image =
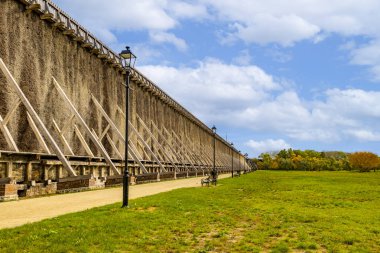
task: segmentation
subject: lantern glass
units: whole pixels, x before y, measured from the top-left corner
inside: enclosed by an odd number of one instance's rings
[[[126,49],[121,52],[120,55],[121,58],[124,59],[125,67],[132,67],[133,69],[136,60],[136,56],[131,52],[130,47],[127,46]]]

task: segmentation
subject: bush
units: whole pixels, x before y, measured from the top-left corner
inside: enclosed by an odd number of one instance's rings
[[[362,172],[368,172],[373,169],[375,172],[376,168],[378,168],[380,164],[380,160],[378,156],[376,154],[369,152],[357,152],[350,154],[348,158],[350,164],[352,168],[357,169]]]

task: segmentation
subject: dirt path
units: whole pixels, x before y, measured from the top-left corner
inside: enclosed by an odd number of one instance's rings
[[[119,202],[122,200],[122,188],[120,187],[109,189],[76,193],[71,194],[55,195],[51,196],[10,202],[0,203],[0,229],[6,228],[10,228],[33,222],[40,221],[44,219],[55,217],[61,215],[85,210],[91,208]],[[134,199],[180,188],[191,187],[197,187],[201,185],[200,183],[201,177],[196,178],[184,179],[137,185],[130,187],[130,199]],[[229,175],[220,175],[219,178],[224,178],[229,177]]]

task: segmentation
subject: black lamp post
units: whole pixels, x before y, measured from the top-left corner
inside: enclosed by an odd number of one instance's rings
[[[248,161],[248,153],[245,153],[244,157],[245,156],[244,173],[245,172],[246,174],[246,170],[250,169],[248,167],[247,169]]]
[[[213,137],[213,167],[212,176],[215,181],[217,177],[216,167],[215,165],[216,155],[216,130],[217,130],[215,126],[212,127]]]
[[[125,164],[123,178],[123,200],[122,207],[128,207],[129,195],[129,181],[128,158],[128,152],[129,134],[128,130],[129,108],[129,79],[131,68],[133,68],[136,60],[136,56],[131,52],[129,47],[125,47],[127,48],[121,52],[120,55],[122,59],[122,63],[124,68],[126,72],[125,95],[125,151],[125,155],[124,162]]]
[[[232,179],[234,176],[234,166],[233,168],[234,164],[234,158],[233,160],[234,156],[234,151],[233,147],[234,145],[231,141],[231,157],[232,161],[231,159],[232,174]]]
[[[240,177],[241,171],[241,152],[239,149],[238,153],[239,151],[239,166],[238,173]]]

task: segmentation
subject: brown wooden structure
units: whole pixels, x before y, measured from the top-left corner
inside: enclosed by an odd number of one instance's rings
[[[123,169],[124,132],[125,112],[120,108],[125,108],[124,87],[125,71],[120,57],[53,3],[46,0],[1,0],[0,6],[0,200],[13,199],[24,195],[28,196],[87,189],[109,186],[121,183],[121,173]],[[164,180],[208,174],[213,164],[213,133],[208,127],[137,70],[133,69],[131,75],[131,88],[129,128],[130,135],[128,159],[132,183]],[[244,171],[251,170],[243,155],[222,138],[216,134],[216,166],[219,173],[230,173],[231,169]]]

